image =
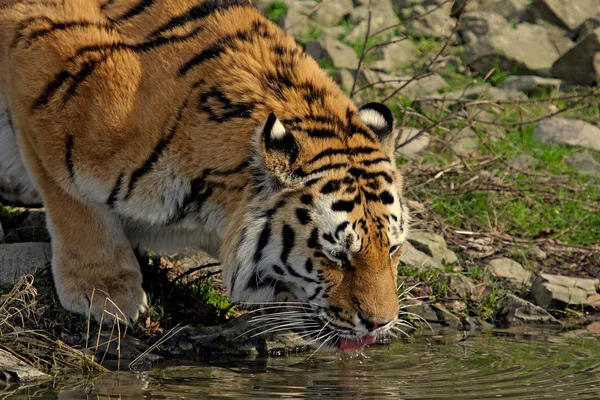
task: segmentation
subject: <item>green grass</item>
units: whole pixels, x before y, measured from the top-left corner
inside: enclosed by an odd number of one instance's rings
[[[20,216],[21,212],[10,206],[7,206],[0,204],[0,222],[4,221],[5,222],[11,220],[17,219]]]
[[[279,1],[274,1],[276,2],[271,3],[266,10],[266,17],[272,21],[277,22],[283,15],[288,10],[288,6],[283,2]]]

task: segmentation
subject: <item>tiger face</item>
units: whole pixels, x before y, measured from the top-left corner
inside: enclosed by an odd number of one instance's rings
[[[380,104],[372,103],[362,108],[346,127],[346,139],[335,142],[324,141],[321,146],[315,146],[315,141],[306,142],[273,113],[257,131],[251,181],[256,197],[247,210],[241,229],[235,267],[226,278],[231,295],[238,302],[266,304],[269,308],[280,307],[278,324],[264,326],[274,331],[279,326],[300,329],[307,338],[346,351],[354,350],[374,341],[377,335],[385,332],[396,322],[399,310],[397,292],[397,266],[408,229],[408,211],[402,193],[402,178],[396,167],[393,154],[395,138],[392,133],[393,117],[388,108]],[[373,136],[374,141],[362,140],[365,135]],[[358,136],[351,128],[361,132]]]

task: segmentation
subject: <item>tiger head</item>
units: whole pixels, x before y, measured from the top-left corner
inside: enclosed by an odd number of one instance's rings
[[[398,319],[397,266],[408,229],[408,211],[402,192],[402,178],[396,167],[394,155],[395,138],[392,112],[383,104],[371,103],[358,110],[349,109],[343,121],[332,117],[318,117],[313,129],[310,122],[280,119],[272,112],[255,133],[255,147],[251,170],[252,199],[239,222],[239,234],[233,266],[226,273],[226,283],[233,298],[238,302],[262,304],[268,308],[280,307],[279,318],[264,325],[265,330],[274,331],[283,327],[300,330],[315,342],[347,351],[362,347],[392,327]],[[336,135],[325,136],[322,132],[324,120],[329,131],[335,131]]]

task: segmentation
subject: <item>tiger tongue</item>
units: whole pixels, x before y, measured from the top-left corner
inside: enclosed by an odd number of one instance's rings
[[[358,350],[367,345],[376,342],[376,336],[365,336],[361,338],[346,339],[348,338],[342,338],[338,346],[338,350],[342,352],[347,353],[352,352]]]

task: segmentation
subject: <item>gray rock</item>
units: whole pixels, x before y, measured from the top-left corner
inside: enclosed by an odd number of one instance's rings
[[[171,354],[181,354],[187,352],[231,354],[236,355],[261,354],[265,355],[269,354],[304,350],[311,347],[299,335],[292,332],[280,332],[276,334],[267,333],[254,336],[256,334],[267,330],[262,322],[253,319],[259,315],[254,313],[243,315],[225,324],[217,326],[201,328],[187,328],[182,330],[160,347]]]
[[[425,76],[420,79],[412,81],[399,92],[402,95],[412,98],[433,94],[437,95],[440,90],[449,87],[449,84],[439,75],[434,73],[430,75]],[[407,75],[400,78],[407,80],[410,79]],[[379,77],[384,77],[381,73]],[[399,83],[398,85],[403,84],[405,83]]]
[[[501,15],[484,11],[475,11],[471,12],[468,12],[463,15],[459,29],[459,33],[465,38],[465,41],[469,42],[468,38],[474,38],[476,41],[478,37],[480,37],[500,31],[509,26],[508,21]],[[471,35],[466,35],[468,33]]]
[[[7,228],[6,243],[25,242],[50,242],[50,235],[47,229],[46,218],[46,212],[42,209],[29,209],[20,216],[21,220],[9,233]]]
[[[448,3],[440,7],[432,5],[424,7],[422,6],[416,6],[412,8],[412,12],[407,16],[412,19],[407,23],[407,29],[410,34],[433,38],[444,39],[448,37],[452,32],[456,23],[450,15],[452,4]]]
[[[371,30],[370,31],[371,35],[381,29],[398,25],[400,21],[393,8],[390,0],[378,0],[372,3]],[[355,8],[350,17],[351,21],[356,25],[344,40],[351,43],[364,40],[367,31],[368,21],[368,8],[367,3],[363,5]],[[388,32],[392,32],[392,30],[388,30]]]
[[[503,279],[507,279],[518,285],[527,284],[531,281],[533,274],[527,270],[519,263],[508,258],[498,258],[488,262],[487,269],[489,273],[495,277]]]
[[[457,329],[463,329],[463,324],[460,319],[445,308],[440,305],[427,304],[423,303],[418,305],[411,306],[408,310],[410,312],[418,315],[429,323],[439,323],[439,324]]]
[[[423,133],[415,139],[412,138],[421,132],[421,129],[412,128],[408,128],[398,128],[399,131],[396,152],[401,154],[409,158],[414,159],[418,157],[429,147],[431,140],[430,135],[426,132]]]
[[[579,28],[577,35],[577,41],[581,40],[589,34],[593,32],[596,28],[600,28],[600,16],[594,18],[594,17],[586,19],[582,25]]]
[[[600,151],[600,128],[580,120],[571,120],[557,117],[553,117],[539,122],[534,132],[534,136],[539,140],[546,143],[559,144],[565,144],[573,146],[579,146],[589,148],[595,150]]]
[[[404,245],[402,254],[400,258],[400,262],[405,265],[424,270],[429,270],[433,269],[438,270],[443,270],[443,266],[441,262],[433,259],[430,255],[425,254],[425,253],[418,250],[409,243],[411,242],[404,243]]]
[[[523,154],[517,156],[509,162],[512,167],[518,170],[528,170],[533,168],[537,165],[539,161],[535,158],[529,155]]]
[[[458,262],[458,258],[455,252],[449,249],[447,249],[444,254],[444,256],[443,261],[448,264],[453,265],[451,264],[455,264]]]
[[[297,1],[290,2],[287,10],[277,23],[289,34],[298,39],[306,38],[317,26],[315,22],[310,19],[307,15],[316,5],[316,2],[309,0],[302,1],[296,0]]]
[[[534,0],[527,12],[528,18],[535,22],[540,19],[567,30],[574,34],[580,26],[587,18],[600,14],[600,3],[596,0],[580,0],[568,2],[563,0]]]
[[[575,153],[568,156],[566,160],[566,164],[570,167],[576,169],[580,173],[585,175],[589,175],[593,176],[600,177],[600,165],[588,151],[583,152]]]
[[[534,303],[546,309],[553,308],[557,308],[561,309],[568,305],[575,306],[591,306],[588,298],[597,293],[598,285],[600,285],[600,280],[569,277],[542,273],[536,277],[532,284],[531,291],[531,296]]]
[[[594,83],[600,82],[600,28],[596,28],[595,30],[583,38],[573,47],[559,58],[552,66],[552,75],[573,84],[590,85]]]
[[[453,137],[447,139],[450,143],[450,147],[455,154],[462,156],[467,156],[473,153],[479,149],[480,145],[479,138],[476,132],[470,128],[464,128],[452,136]]]
[[[543,251],[540,247],[534,244],[529,249],[529,254],[535,259],[539,261],[544,261],[547,257],[547,253]]]
[[[468,277],[462,274],[458,273],[449,273],[447,274],[440,274],[439,278],[441,283],[447,284],[451,291],[457,295],[462,298],[469,298],[474,292],[476,286],[474,282]]]
[[[0,225],[0,243],[3,243],[4,241],[4,233],[1,222]]]
[[[525,99],[526,97],[523,93],[511,90],[493,87],[488,84],[484,84],[482,85],[474,86],[464,90],[459,90],[446,93],[442,96],[437,97],[445,97],[448,99],[483,99],[498,100],[502,101],[507,100],[514,100]]]
[[[504,328],[526,325],[552,325],[559,326],[563,325],[544,309],[514,295],[509,293],[502,299],[500,311],[498,312],[497,319],[499,327]]]
[[[328,37],[323,40],[322,44],[323,58],[330,59],[334,67],[339,68],[355,69],[358,65],[359,59],[353,49],[340,41],[330,37]]]
[[[397,37],[389,39],[390,42],[397,41],[384,47],[381,53],[382,59],[369,64],[371,69],[383,71],[387,73],[392,73],[403,67],[408,66],[414,63],[420,58],[415,44],[409,40],[403,40]]]
[[[408,240],[416,249],[430,256],[436,261],[441,262],[444,258],[447,248],[446,242],[443,236],[424,231],[411,231]]]
[[[518,74],[530,74],[548,76],[553,64],[559,57],[559,53],[555,45],[550,38],[547,30],[542,27],[526,23],[517,25],[516,29],[508,27],[480,38],[475,42],[468,45],[465,50],[465,57],[468,65],[484,76],[493,68],[503,71],[514,71]]]
[[[11,286],[22,276],[28,274],[32,274],[49,264],[51,260],[52,251],[50,243],[29,242],[31,243],[24,243],[0,244],[0,284]]]
[[[477,1],[469,1],[466,5],[465,12],[479,11],[495,13],[499,14],[506,18],[510,18],[512,20],[519,20],[522,15],[523,16],[528,5],[528,0],[479,0]],[[465,7],[465,0],[458,0],[454,2],[452,10],[452,16],[457,16],[461,9]]]
[[[10,353],[4,350],[0,349],[0,382],[21,383],[35,381],[41,381],[50,380],[50,376],[32,367],[15,357]]]
[[[341,68],[336,71],[334,78],[337,83],[345,90],[348,92],[351,90],[354,80],[355,80],[356,70],[352,69]],[[356,87],[358,89],[371,84],[379,81],[376,74],[372,71],[362,68],[358,75],[358,81]]]
[[[312,15],[313,20],[322,26],[331,26],[335,25],[351,13],[354,7],[353,6],[352,0],[336,0],[334,1],[325,1],[321,2],[319,7]]]
[[[562,83],[560,79],[545,78],[529,75],[520,75],[515,76],[511,76],[507,78],[496,87],[503,89],[523,92],[528,94],[535,90],[541,90],[548,89],[556,91],[560,90]]]

